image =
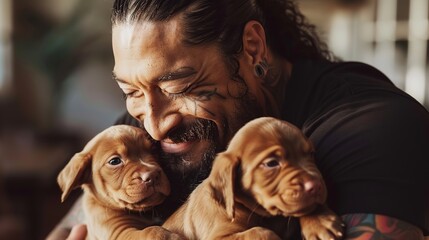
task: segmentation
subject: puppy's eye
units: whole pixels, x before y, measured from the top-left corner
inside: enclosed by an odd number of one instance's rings
[[[277,158],[270,158],[268,159],[261,164],[263,168],[264,167],[269,168],[274,168],[280,166],[280,162],[279,161]]]
[[[112,166],[116,166],[121,164],[123,163],[122,159],[119,158],[119,157],[115,157],[111,159],[108,161],[108,164]]]

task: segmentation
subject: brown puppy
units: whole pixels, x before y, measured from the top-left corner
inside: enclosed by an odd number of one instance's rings
[[[74,188],[81,186],[84,191],[83,200],[83,206],[88,228],[88,239],[147,239],[148,235],[161,239],[179,239],[178,235],[163,231],[151,232],[149,227],[144,231],[138,230],[150,225],[149,221],[144,219],[139,213],[159,204],[169,195],[170,191],[169,181],[157,162],[155,156],[151,154],[151,144],[143,130],[139,128],[123,125],[109,127],[90,140],[81,152],[75,154],[58,176],[58,182],[63,192],[62,197],[62,202]]]
[[[322,178],[314,162],[312,145],[299,129],[286,122],[271,118],[265,117],[251,121],[238,131],[231,141],[226,151],[218,155],[214,162],[210,176],[192,192],[187,202],[166,221],[163,227],[191,239],[278,239],[284,234],[259,227],[268,217],[278,216],[291,217],[299,217],[305,239],[337,239],[342,237],[342,225],[340,219],[324,205],[326,198],[326,189]],[[279,221],[284,224],[282,228],[286,228],[288,222],[284,217]]]

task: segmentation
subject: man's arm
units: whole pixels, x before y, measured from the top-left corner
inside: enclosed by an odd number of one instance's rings
[[[425,240],[422,231],[417,227],[413,225],[403,221],[390,217],[382,215],[370,214],[347,214],[342,216],[342,218],[347,227],[346,228],[346,239],[351,240],[376,240],[380,239],[399,240],[409,239],[418,240]]]
[[[61,221],[50,233],[46,239],[47,240],[63,240],[68,238],[72,227],[79,225],[85,222],[85,219],[82,206],[82,196],[80,196],[76,201],[70,210],[67,214]],[[79,227],[79,228],[75,230],[82,230],[82,227]]]

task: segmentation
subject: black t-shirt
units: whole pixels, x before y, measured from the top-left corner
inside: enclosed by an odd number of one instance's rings
[[[326,181],[328,189],[328,205],[339,215],[353,213],[373,213],[385,215],[407,221],[423,229],[427,235],[429,228],[429,112],[411,97],[397,88],[379,71],[365,64],[353,62],[336,63],[303,61],[294,64],[291,78],[286,89],[283,114],[282,118],[300,127],[314,144],[316,162]]]
[[[379,71],[365,64],[350,62],[338,63],[301,61],[294,64],[291,78],[288,83],[286,91],[282,118],[300,127],[314,144],[316,161],[328,187],[328,204],[338,215],[353,213],[374,213],[394,217],[411,223],[421,228],[427,234],[429,230],[429,113],[415,100],[397,88]],[[116,122],[138,126],[138,123],[127,114]]]

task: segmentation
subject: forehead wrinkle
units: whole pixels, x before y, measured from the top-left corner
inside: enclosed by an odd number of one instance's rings
[[[125,37],[129,41],[125,41],[129,44],[127,46],[132,46],[136,44],[140,44],[143,35],[149,35],[144,38],[147,43],[146,49],[158,49],[162,46],[170,46],[178,42],[181,43],[181,33],[179,21],[174,19],[164,22],[141,21],[133,24],[125,24]]]
[[[137,76],[142,77],[146,76],[149,81],[157,84],[159,80],[187,66],[186,64],[189,60],[189,54],[184,55],[186,46],[182,44],[180,31],[178,21],[171,20],[167,22],[155,22],[143,21],[132,24],[123,24],[115,25],[113,32],[115,32],[113,39],[114,51],[115,57],[121,61],[116,61],[115,68],[112,75],[114,79],[121,83],[128,83],[124,81],[116,76],[124,77]],[[132,68],[129,66],[137,66]]]
[[[118,154],[122,152],[126,148],[123,143],[119,143],[116,141],[109,141],[104,144],[102,144],[99,148],[98,147],[94,156],[100,158],[104,158],[102,159],[107,160],[107,158],[113,156],[114,154]]]
[[[160,43],[166,43],[160,40],[170,39],[166,33],[167,32],[173,30],[175,33],[177,25],[172,22],[156,22],[142,21],[144,22],[128,23],[123,23],[113,26],[112,32],[120,28],[121,29],[120,33],[122,33],[113,40],[119,40],[123,44],[121,49],[132,49],[141,42],[142,38],[146,33],[150,33],[149,37],[145,36],[144,40],[150,40],[148,46],[149,48],[154,47],[158,48]],[[175,36],[176,34],[172,35]]]

